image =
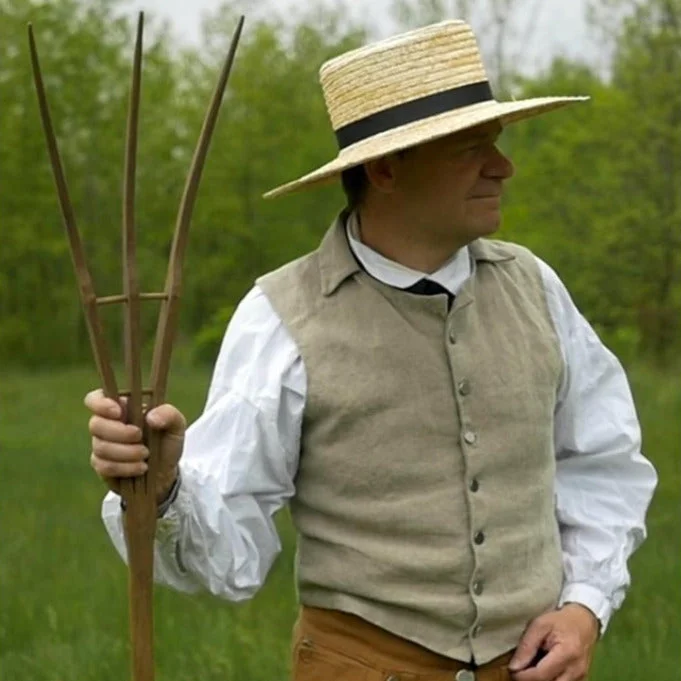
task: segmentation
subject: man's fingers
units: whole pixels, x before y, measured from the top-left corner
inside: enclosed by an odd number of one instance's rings
[[[142,444],[120,444],[101,440],[93,436],[92,443],[92,453],[99,459],[114,463],[124,463],[145,461],[149,456],[149,450]]]
[[[186,429],[186,420],[180,411],[171,405],[167,404],[163,404],[153,409],[147,414],[146,419],[150,427],[156,430],[162,430],[171,435],[182,436]]]
[[[551,629],[551,624],[548,622],[543,622],[541,618],[532,622],[525,632],[509,665],[510,672],[516,672],[522,670],[528,667],[539,651],[547,635]]]
[[[125,444],[135,444],[141,442],[143,438],[142,431],[136,426],[96,415],[90,417],[89,426],[89,431],[92,436],[106,441]]]
[[[122,411],[121,407],[115,400],[105,397],[102,390],[98,389],[87,393],[84,399],[84,403],[87,408],[95,414],[104,418],[115,419],[120,419],[122,415]]]
[[[122,478],[137,477],[143,475],[147,472],[148,468],[147,464],[143,461],[124,463],[108,460],[100,458],[93,453],[91,456],[91,466],[100,477],[109,479],[114,478]]]
[[[84,399],[84,403],[87,408],[95,414],[105,418],[117,420],[124,422],[127,420],[127,397],[120,397],[116,400],[106,397],[101,389],[88,392]]]
[[[513,681],[557,681],[557,679],[565,677],[572,681],[576,681],[576,677],[571,676],[571,667],[575,662],[575,658],[561,646],[556,646],[546,657],[541,660],[537,666],[512,674]]]

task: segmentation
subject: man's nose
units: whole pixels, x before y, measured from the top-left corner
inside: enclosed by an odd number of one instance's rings
[[[483,169],[483,174],[487,177],[504,180],[509,179],[515,174],[515,168],[510,158],[500,151],[498,147],[494,146],[491,150],[488,158]]]

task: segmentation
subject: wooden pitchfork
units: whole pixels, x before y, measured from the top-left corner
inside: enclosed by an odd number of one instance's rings
[[[183,264],[191,218],[201,176],[245,18],[240,17],[230,48],[202,128],[182,197],[173,240],[164,291],[160,293],[141,293],[138,281],[134,217],[136,161],[140,95],[143,27],[144,17],[141,12],[138,23],[127,130],[123,198],[123,294],[101,298],[96,296],[77,227],[46,97],[32,26],[28,27],[30,52],[40,111],[63,219],[67,233],[94,358],[105,395],[118,401],[123,395],[128,398],[126,413],[128,421],[144,430],[144,396],[149,409],[164,403],[172,347],[177,328]],[[120,481],[121,495],[126,505],[124,522],[129,566],[129,603],[133,681],[154,681],[153,639],[153,545],[156,527],[157,505],[154,486],[157,471],[160,437],[152,431],[145,432],[145,440],[149,450],[148,471],[144,476]],[[109,304],[124,304],[125,328],[125,364],[130,389],[119,392],[97,307]],[[149,389],[142,386],[141,357],[140,301],[159,300],[161,306],[155,340]]]

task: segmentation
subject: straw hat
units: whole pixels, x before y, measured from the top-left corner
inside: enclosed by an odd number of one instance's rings
[[[345,170],[382,156],[498,119],[503,125],[535,116],[585,99],[589,97],[548,97],[500,103],[494,99],[481,58],[476,38],[470,26],[462,21],[449,20],[412,31],[346,53],[325,63],[320,70],[320,79],[331,123],[337,137],[340,151],[335,159],[310,173],[264,194],[268,198],[307,188],[337,178]]]

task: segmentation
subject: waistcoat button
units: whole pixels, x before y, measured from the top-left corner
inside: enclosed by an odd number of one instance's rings
[[[474,480],[471,480],[469,488],[471,492],[476,493],[479,489],[480,488],[479,481],[476,479],[472,479]]]
[[[473,591],[474,594],[479,596],[483,593],[484,587],[483,583],[481,580],[477,580],[479,581],[474,582],[472,587]]]
[[[485,536],[484,532],[480,531],[476,533],[474,537],[474,541],[476,545],[481,545],[483,544],[485,540]]]
[[[458,387],[459,394],[462,396],[468,396],[471,392],[471,386],[469,380],[465,379],[460,381]]]
[[[455,681],[475,681],[476,677],[474,672],[470,670],[460,670],[455,677]]]
[[[464,433],[464,439],[467,444],[472,445],[477,441],[477,436],[474,432],[469,430]]]

